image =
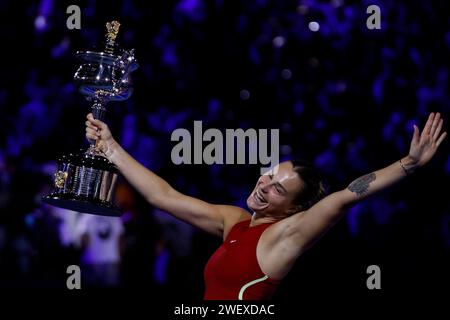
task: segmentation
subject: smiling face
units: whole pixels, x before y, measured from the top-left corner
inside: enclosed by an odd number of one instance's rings
[[[253,211],[263,216],[269,216],[277,218],[284,218],[298,211],[298,206],[294,205],[293,201],[301,189],[302,187],[302,182],[297,173],[293,169],[292,162],[288,161],[280,164],[276,167],[260,177],[254,189],[247,200],[248,207]]]

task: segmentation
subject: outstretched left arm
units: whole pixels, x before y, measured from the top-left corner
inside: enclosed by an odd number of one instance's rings
[[[293,246],[298,248],[302,251],[309,247],[323,234],[342,217],[346,210],[352,205],[400,181],[410,174],[430,161],[446,136],[446,132],[440,134],[443,123],[439,113],[435,114],[431,113],[421,135],[417,126],[414,126],[414,134],[411,143],[409,154],[400,160],[384,168],[365,175],[355,180],[345,189],[331,194],[323,199],[306,211],[287,218],[286,220],[291,220],[285,225],[289,226],[284,230],[284,239],[287,239]]]

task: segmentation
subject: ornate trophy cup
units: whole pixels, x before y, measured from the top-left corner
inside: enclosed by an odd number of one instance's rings
[[[55,174],[54,189],[52,193],[43,197],[43,202],[59,207],[85,213],[110,216],[121,216],[121,210],[112,202],[118,173],[117,168],[103,156],[96,146],[95,142],[91,140],[91,145],[86,151],[62,156],[57,162],[57,170]],[[103,51],[78,51],[76,55],[80,62],[78,69],[74,76],[74,80],[79,90],[92,104],[91,108],[94,118],[103,120],[106,110],[105,106],[110,101],[122,101],[128,99],[132,93],[132,88],[130,78],[130,73],[137,69],[138,65],[134,57],[134,50],[127,51],[118,47],[115,42],[120,24],[116,21],[106,24],[107,29],[106,42]]]

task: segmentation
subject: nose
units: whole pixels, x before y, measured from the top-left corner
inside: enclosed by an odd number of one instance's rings
[[[262,180],[259,188],[263,193],[267,193],[268,191],[269,183],[267,181],[263,180]]]

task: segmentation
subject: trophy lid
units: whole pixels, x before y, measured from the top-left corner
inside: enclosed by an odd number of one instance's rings
[[[103,99],[118,101],[128,99],[132,92],[132,87],[130,73],[138,68],[133,49],[128,51],[118,46],[115,40],[119,30],[120,24],[116,21],[106,23],[107,29],[106,38],[103,49],[98,49],[79,51],[76,54],[80,64],[74,76],[75,82],[82,94],[88,97],[97,96],[100,91]]]

